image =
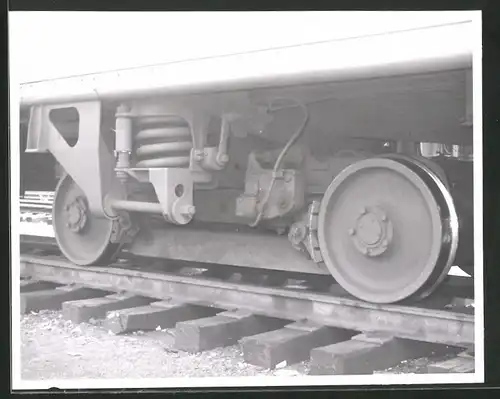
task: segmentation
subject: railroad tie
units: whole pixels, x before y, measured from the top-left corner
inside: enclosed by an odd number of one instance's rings
[[[70,320],[74,323],[88,322],[91,318],[96,319],[101,319],[105,317],[107,312],[120,309],[146,305],[154,301],[154,299],[134,295],[126,293],[122,294],[114,294],[103,297],[91,298],[64,302],[62,305],[63,315],[66,320]]]
[[[88,288],[78,285],[66,285],[47,290],[32,291],[21,293],[20,298],[20,308],[21,314],[33,311],[48,310],[60,310],[65,302],[70,301],[81,300],[91,298],[101,297],[109,294],[109,292]]]
[[[197,352],[230,345],[237,343],[242,337],[249,336],[282,327],[290,321],[266,317],[261,317],[244,310],[235,310],[233,311],[227,311],[211,317],[177,323],[175,336],[176,338],[175,345],[177,349],[192,352]]]
[[[311,352],[311,365],[310,374],[316,375],[335,374],[339,375],[368,374],[395,366],[403,361],[433,355],[448,350],[445,345],[434,344],[418,341],[401,339],[384,332],[369,332],[353,336],[350,340],[322,347],[315,348]]]
[[[427,373],[474,373],[475,369],[474,351],[471,349],[465,351],[461,352],[457,355],[449,359],[440,362],[432,363],[427,366]]]
[[[220,309],[205,307],[173,300],[165,300],[163,301],[153,302],[148,305],[118,310],[108,312],[103,326],[110,331],[116,334],[126,333],[140,330],[145,331],[154,330],[158,328],[162,329],[173,328],[178,322],[211,316],[221,311]]]
[[[281,329],[267,332],[249,337],[244,338],[240,341],[244,354],[245,361],[251,364],[269,369],[273,369],[279,364],[285,361],[288,365],[300,362],[309,359],[311,349],[333,343],[349,339],[353,333],[347,330],[322,326],[311,322],[297,322],[287,325]]]
[[[45,281],[33,280],[21,280],[20,285],[20,292],[23,293],[38,291],[44,291],[51,290],[56,288],[61,285],[54,283]]]

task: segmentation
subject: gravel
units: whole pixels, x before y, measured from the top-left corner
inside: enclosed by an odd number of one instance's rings
[[[227,377],[266,376],[299,377],[309,374],[309,362],[304,362],[292,365],[280,364],[274,370],[264,369],[244,362],[243,354],[239,345],[216,349],[196,354],[178,351],[174,347],[174,329],[145,332],[141,331],[125,335],[115,335],[103,328],[102,321],[91,319],[89,323],[74,324],[64,319],[60,311],[43,311],[21,316],[21,379],[26,380],[65,379],[148,378],[185,377]],[[375,374],[392,374],[425,373],[430,359],[422,358],[402,362],[398,365]]]
[[[220,348],[197,354],[176,351],[173,347],[174,337],[174,330],[143,332],[127,335],[114,335],[104,329],[100,322],[92,321],[95,325],[84,323],[77,325],[63,319],[61,312],[42,311],[23,316],[21,320],[21,355],[22,379],[27,380],[88,378],[154,378],[177,377],[280,376],[296,376],[307,375],[308,369],[306,363],[283,367],[273,370],[265,369],[245,363],[239,346]]]

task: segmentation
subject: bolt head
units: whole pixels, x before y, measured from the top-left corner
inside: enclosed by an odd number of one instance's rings
[[[195,211],[195,206],[191,205],[187,205],[181,208],[181,213],[185,215],[190,216],[194,215]]]
[[[204,151],[196,150],[198,151],[195,151],[193,156],[195,160],[195,161],[200,162],[204,159]]]

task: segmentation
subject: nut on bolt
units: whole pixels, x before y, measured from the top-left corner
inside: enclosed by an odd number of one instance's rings
[[[229,160],[229,158],[228,154],[220,154],[217,158],[217,163],[221,165],[225,165]]]
[[[289,239],[292,243],[293,244],[297,245],[305,239],[306,233],[306,227],[300,223],[296,223],[290,228],[288,236]]]
[[[192,216],[194,215],[196,210],[194,205],[184,205],[181,209],[181,213],[184,215],[188,216]]]
[[[197,162],[201,162],[204,158],[205,155],[203,150],[195,150],[193,156],[195,161]]]

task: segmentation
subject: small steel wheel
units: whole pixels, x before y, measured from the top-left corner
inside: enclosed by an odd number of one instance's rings
[[[383,157],[362,160],[344,169],[332,182],[324,195],[319,213],[318,236],[321,252],[325,263],[332,275],[343,288],[358,298],[375,303],[393,303],[412,297],[422,298],[429,295],[446,276],[452,265],[458,244],[458,220],[451,196],[437,175],[426,165],[412,159]]]
[[[53,225],[56,240],[61,251],[67,259],[74,263],[82,266],[100,264],[105,265],[113,262],[119,244],[111,242],[111,238],[116,228],[116,221],[94,216],[89,210],[86,196],[81,189],[69,175],[65,174],[60,180],[56,189],[53,207]]]

